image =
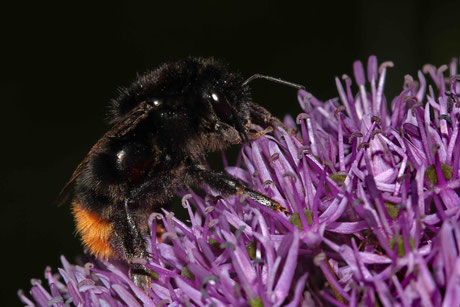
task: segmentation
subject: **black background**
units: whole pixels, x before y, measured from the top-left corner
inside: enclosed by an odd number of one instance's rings
[[[329,2],[307,1],[296,3],[268,1],[214,1],[208,0],[145,5],[130,2],[104,7],[39,3],[32,5],[23,3],[13,8],[1,8],[0,29],[1,156],[0,197],[1,229],[0,296],[5,306],[20,304],[15,294],[19,287],[29,292],[31,278],[42,278],[45,266],[50,265],[56,270],[61,253],[72,259],[83,250],[74,234],[73,222],[67,205],[56,209],[51,203],[80,160],[107,128],[104,120],[107,103],[114,96],[117,86],[128,84],[136,75],[163,62],[189,56],[214,56],[230,63],[230,67],[248,76],[254,73],[263,73],[303,84],[320,99],[336,97],[333,76],[352,73],[352,62],[357,59],[366,61],[369,54],[376,54],[380,61],[393,60],[396,66],[389,74],[386,94],[395,94],[401,89],[404,73],[414,74],[424,63],[445,64],[451,57],[460,56],[460,2],[402,1],[383,1],[379,4],[368,1],[341,1],[341,5]],[[254,99],[279,116],[299,111],[294,90],[258,80],[252,84]]]

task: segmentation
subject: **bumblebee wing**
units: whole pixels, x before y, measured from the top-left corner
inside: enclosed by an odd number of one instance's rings
[[[84,167],[88,162],[93,154],[95,152],[103,146],[108,140],[107,134],[97,141],[97,142],[91,149],[85,157],[79,164],[68,181],[61,190],[55,202],[56,205],[59,206],[63,205],[68,199],[74,183],[81,173]]]
[[[77,167],[68,181],[62,189],[54,203],[58,206],[63,205],[68,199],[74,183],[95,152],[102,148],[111,138],[118,138],[123,136],[134,129],[140,122],[148,116],[148,109],[146,109],[146,103],[139,103],[139,106],[126,115],[125,119],[118,124],[113,127],[98,140],[85,157],[80,163]]]

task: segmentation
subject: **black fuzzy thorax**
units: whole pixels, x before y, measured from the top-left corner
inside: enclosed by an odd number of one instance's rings
[[[201,97],[202,93],[211,86],[218,87],[226,97],[228,97],[230,102],[250,100],[250,95],[248,87],[242,87],[243,79],[239,74],[233,73],[228,71],[226,66],[212,58],[188,58],[175,62],[163,64],[156,69],[140,76],[128,87],[119,89],[119,96],[111,102],[111,106],[109,112],[109,122],[116,123],[122,120],[126,114],[142,101],[155,97],[162,98],[168,101],[178,101],[183,102],[194,98]],[[190,113],[200,116],[197,112]]]

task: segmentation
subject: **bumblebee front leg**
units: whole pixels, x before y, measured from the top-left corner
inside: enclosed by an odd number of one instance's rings
[[[286,126],[281,120],[271,114],[268,110],[254,102],[250,102],[249,107],[250,115],[252,123],[261,126],[265,128],[268,126],[276,127],[280,126],[286,131],[295,134],[295,130]]]
[[[123,253],[125,258],[131,264],[131,278],[136,285],[140,287],[151,287],[151,279],[149,271],[143,264],[135,260],[147,259],[148,255],[145,245],[145,241],[139,229],[136,219],[137,217],[133,214],[133,210],[129,206],[133,204],[128,200],[123,200],[123,210],[121,215],[117,217],[117,222],[114,224],[115,228],[116,237],[115,239],[117,244]]]
[[[287,217],[291,214],[280,203],[263,194],[253,190],[245,185],[237,179],[227,174],[219,172],[209,171],[201,167],[192,167],[190,170],[192,176],[195,183],[204,183],[213,189],[220,192],[223,196],[234,195],[247,195],[251,199],[275,211],[282,211]]]

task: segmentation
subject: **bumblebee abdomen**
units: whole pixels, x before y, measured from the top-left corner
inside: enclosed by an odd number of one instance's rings
[[[85,246],[89,248],[90,252],[98,258],[106,259],[113,255],[113,251],[110,244],[113,237],[113,224],[103,219],[99,214],[92,212],[79,203],[74,201],[72,205],[72,211],[76,224],[76,230],[81,236],[81,238]]]

